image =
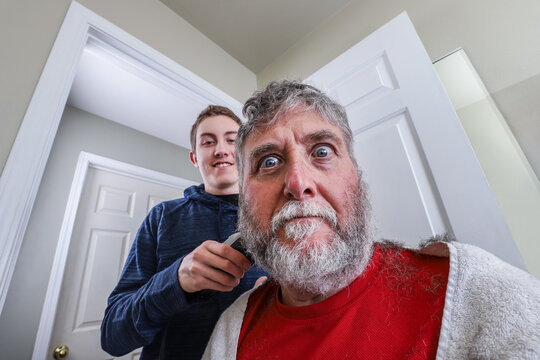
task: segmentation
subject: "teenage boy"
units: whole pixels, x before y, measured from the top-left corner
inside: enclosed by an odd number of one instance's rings
[[[118,284],[109,297],[101,330],[101,343],[104,350],[114,356],[121,356],[143,345],[141,360],[174,358],[191,359],[200,359],[215,324],[220,315],[240,294],[253,287],[255,281],[264,273],[258,268],[250,268],[250,261],[239,252],[221,243],[236,231],[238,196],[238,175],[234,150],[236,136],[241,120],[226,107],[211,105],[200,113],[191,130],[191,144],[190,161],[199,169],[204,184],[187,188],[183,198],[164,202],[154,207],[147,216],[137,234]]]

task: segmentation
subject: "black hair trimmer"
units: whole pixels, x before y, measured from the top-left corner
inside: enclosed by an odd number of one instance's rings
[[[240,235],[240,233],[236,232],[229,236],[223,243],[224,244],[229,246],[243,254],[253,265],[253,261],[254,262],[252,258],[245,247],[243,240]]]

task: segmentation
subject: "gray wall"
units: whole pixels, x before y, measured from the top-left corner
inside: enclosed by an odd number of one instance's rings
[[[124,30],[238,100],[242,101],[248,97],[256,87],[256,79],[254,74],[183,19],[158,0],[77,0],[81,4]],[[71,0],[44,1],[40,0],[24,0],[12,1],[2,0],[0,4],[0,43],[2,47],[2,56],[0,56],[0,172],[2,171],[31,98],[70,4]]]
[[[190,163],[188,150],[75,108],[66,107],[39,190],[12,279],[3,312],[0,316],[0,339],[1,359],[30,359],[32,353],[40,317],[62,221],[76,165],[81,150],[198,182],[202,182],[198,170]]]

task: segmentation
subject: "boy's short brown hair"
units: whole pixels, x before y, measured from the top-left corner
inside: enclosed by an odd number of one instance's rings
[[[235,121],[238,125],[242,125],[242,121],[235,115],[233,111],[226,107],[218,105],[210,105],[202,111],[198,116],[191,129],[190,140],[193,153],[196,149],[196,135],[198,127],[204,120],[210,117],[214,116],[223,115],[228,117]]]

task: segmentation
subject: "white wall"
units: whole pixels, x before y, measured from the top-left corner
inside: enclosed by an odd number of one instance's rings
[[[472,145],[505,217],[528,271],[540,279],[540,263],[538,259],[540,252],[540,183],[532,171],[521,150],[517,144],[504,119],[493,104],[492,98],[486,98],[456,111],[470,139]]]
[[[10,359],[31,359],[32,352],[59,234],[76,165],[80,151],[85,151],[198,182],[202,182],[198,170],[190,163],[188,150],[124,126],[71,107],[66,107],[45,171],[22,245],[3,311],[0,317],[0,348],[2,352],[1,358]]]
[[[0,59],[0,165],[0,172],[4,166],[33,93],[71,1],[67,0],[46,1],[36,0],[0,1],[0,43],[2,47],[2,55]],[[256,87],[256,79],[254,74],[158,0],[81,0],[80,3],[185,67],[210,83],[240,101],[245,100]]]
[[[540,74],[539,74],[518,83],[491,94],[492,97],[503,116],[507,121],[512,132],[518,141],[524,153],[536,174],[540,179]],[[540,28],[540,21],[538,25]]]
[[[464,50],[459,50],[439,61],[434,65],[464,128],[504,216],[525,264],[530,273],[540,279],[540,263],[537,258],[540,254],[540,222],[540,183],[513,134],[482,82]]]

